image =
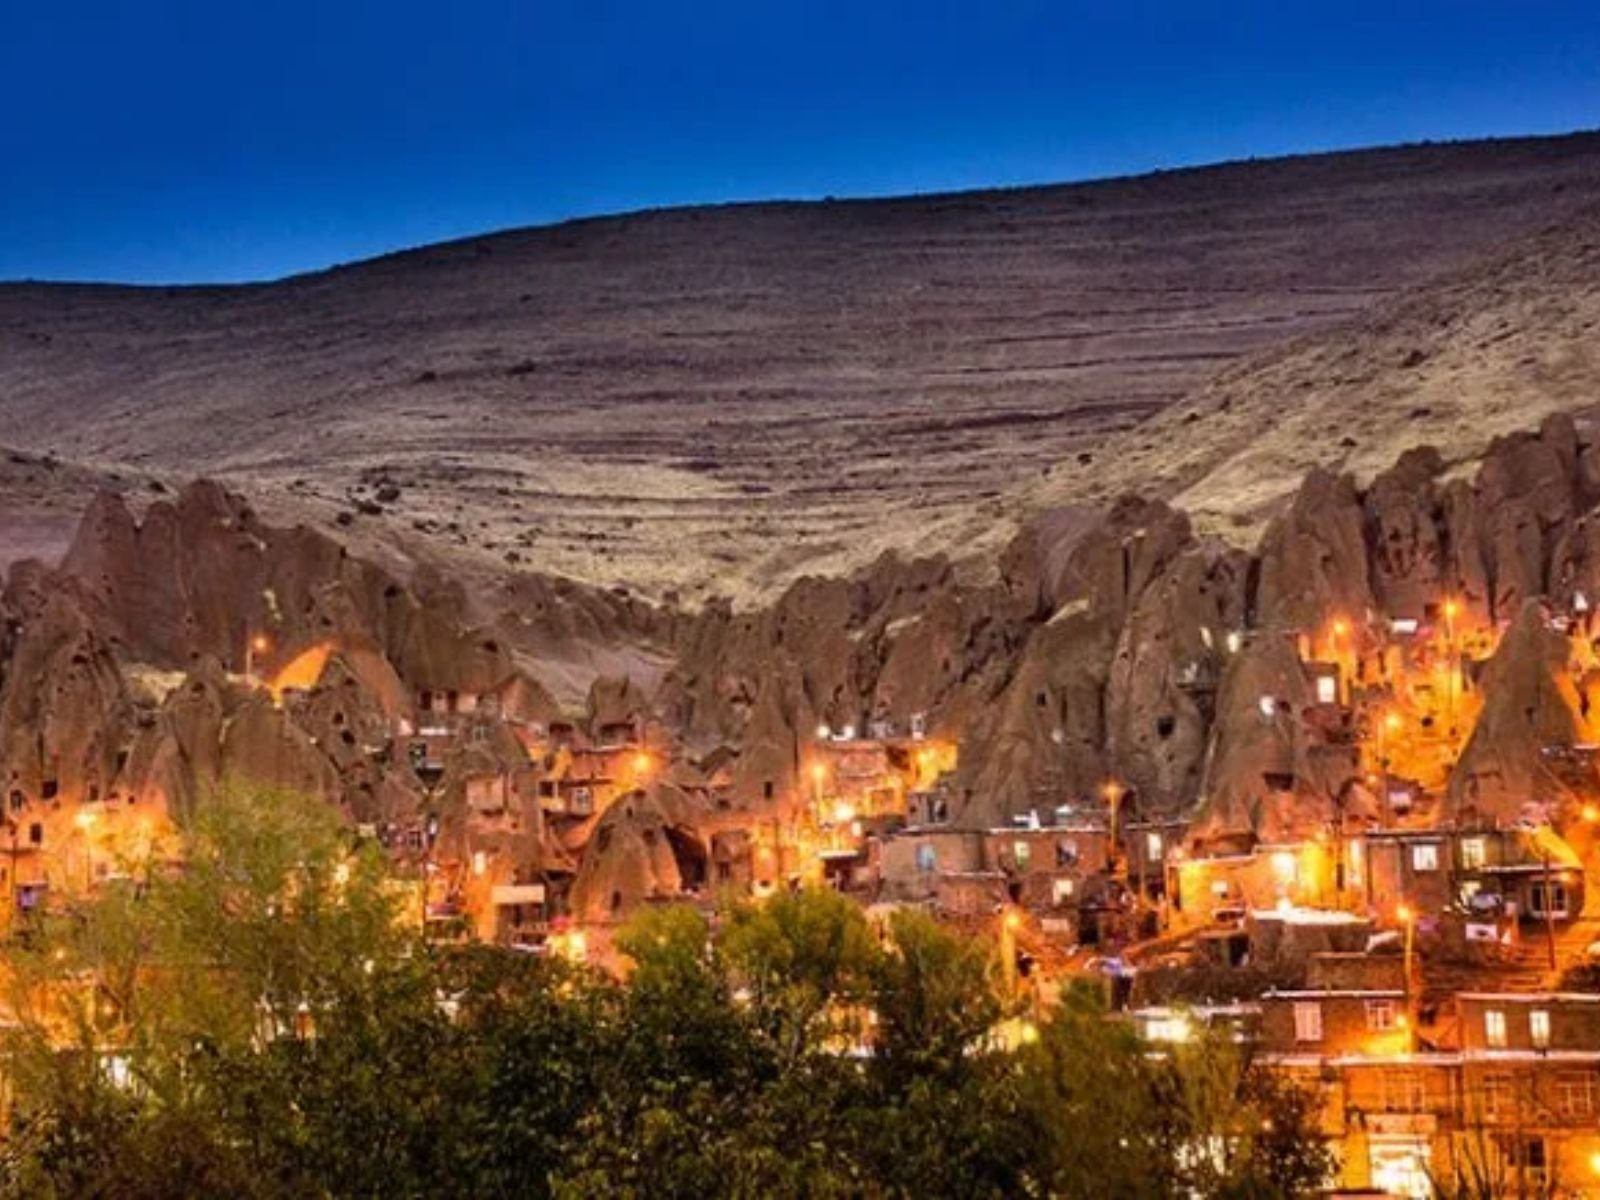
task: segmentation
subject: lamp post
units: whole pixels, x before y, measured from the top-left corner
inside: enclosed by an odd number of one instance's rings
[[[1453,598],[1447,598],[1443,605],[1443,614],[1445,618],[1447,638],[1447,687],[1446,691],[1447,711],[1447,726],[1452,739],[1456,733],[1456,694],[1460,663],[1455,631],[1455,619],[1459,611],[1459,603]]]
[[[1552,860],[1547,849],[1542,856],[1544,900],[1543,906],[1544,910],[1548,961],[1549,969],[1553,972],[1557,966],[1557,956],[1554,917],[1554,896],[1552,882]]]
[[[1016,933],[1022,922],[1021,914],[1014,908],[1007,908],[1002,916],[1000,946],[1002,974],[1006,999],[1009,1003],[1015,996],[1017,986],[1016,965]]]
[[[1404,959],[1403,964],[1405,997],[1408,1014],[1410,1013],[1414,989],[1413,984],[1413,963],[1415,914],[1408,904],[1402,902],[1395,911],[1404,928]]]
[[[86,810],[81,810],[74,816],[74,822],[83,835],[86,867],[86,891],[93,887],[92,831],[96,822],[96,814]]]
[[[244,665],[244,675],[247,681],[254,678],[256,657],[267,652],[270,646],[268,639],[261,633],[247,634],[245,646]]]
[[[1108,850],[1110,873],[1115,877],[1120,857],[1120,847],[1118,835],[1118,822],[1119,808],[1124,792],[1120,783],[1113,779],[1105,783],[1102,790],[1108,806],[1109,822],[1109,839]]]

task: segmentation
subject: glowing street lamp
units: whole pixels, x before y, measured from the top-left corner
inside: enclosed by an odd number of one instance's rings
[[[1412,974],[1415,924],[1415,913],[1409,905],[1403,902],[1397,907],[1396,916],[1404,928],[1404,969],[1405,991],[1408,1012],[1413,992]]]
[[[1114,875],[1119,858],[1118,819],[1120,805],[1126,789],[1115,779],[1106,782],[1101,789],[1108,806],[1109,818],[1109,840],[1108,851]]]
[[[1447,722],[1452,735],[1456,732],[1455,711],[1457,680],[1460,669],[1460,662],[1455,633],[1455,621],[1460,611],[1460,606],[1457,600],[1451,596],[1443,602],[1442,611],[1445,619],[1448,650],[1446,701],[1447,699]]]
[[[270,648],[270,642],[264,634],[257,633],[246,637],[244,664],[244,674],[247,679],[253,677],[255,669],[255,662],[257,658],[266,654]]]
[[[91,888],[93,884],[93,848],[92,833],[97,823],[98,814],[86,809],[81,809],[74,815],[74,823],[84,837],[86,872],[86,888]]]
[[[1002,973],[1007,999],[1014,995],[1017,985],[1016,964],[1016,936],[1023,923],[1022,915],[1017,909],[1008,907],[1003,914],[1000,923],[1000,949]]]

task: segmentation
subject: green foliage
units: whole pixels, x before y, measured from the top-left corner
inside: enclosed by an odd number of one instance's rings
[[[1288,1196],[1309,1193],[1325,1164],[1307,1103],[1246,1065],[1231,1046],[1197,1046],[1169,1059],[1151,1058],[1126,1024],[1106,1019],[1097,993],[1069,994],[1019,1050],[1003,1049],[992,1036],[998,1022],[1019,1015],[998,989],[993,949],[907,910],[876,931],[852,902],[819,890],[734,906],[712,922],[690,907],[647,908],[615,936],[630,965],[625,982],[569,964],[482,947],[434,952],[401,926],[381,862],[354,851],[323,808],[295,797],[231,791],[196,815],[185,869],[102,894],[4,950],[19,1027],[4,1047],[15,1098],[0,1168],[0,1194],[21,1197],[422,1197],[715,1197]]]

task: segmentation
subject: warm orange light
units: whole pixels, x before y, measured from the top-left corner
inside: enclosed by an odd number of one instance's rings
[[[1386,715],[1384,719],[1384,724],[1386,729],[1391,732],[1398,731],[1401,727],[1403,722],[1399,715],[1391,712]]]
[[[1582,806],[1581,817],[1584,822],[1592,824],[1600,822],[1600,805],[1593,803],[1587,803]]]
[[[1022,918],[1020,913],[1013,909],[1006,912],[1002,922],[1009,931],[1016,931],[1022,926]]]
[[[1334,620],[1332,627],[1332,632],[1336,638],[1343,638],[1348,632],[1348,624],[1342,617]]]
[[[1409,905],[1401,904],[1396,908],[1396,916],[1399,921],[1403,923],[1408,923],[1412,921],[1414,915],[1412,910]]]
[[[633,760],[633,766],[636,773],[641,775],[649,772],[652,762],[650,755],[644,752],[637,753]]]
[[[1459,614],[1459,605],[1455,599],[1448,599],[1444,602],[1443,611],[1447,619],[1453,620]]]
[[[86,810],[79,810],[74,817],[74,822],[79,829],[87,832],[96,824],[98,817],[96,813]]]
[[[813,780],[819,784],[825,780],[826,776],[826,767],[820,763],[812,765],[811,772]]]
[[[1115,781],[1108,781],[1103,786],[1103,794],[1108,801],[1115,801],[1120,795],[1122,791],[1121,785]]]
[[[264,653],[268,650],[270,644],[267,638],[263,635],[258,634],[253,637],[251,643],[251,647],[254,652],[259,654]]]
[[[1396,1027],[1403,1031],[1408,1029],[1410,1024],[1408,1016],[1404,1014],[1399,1014],[1396,1018]]]
[[[855,810],[848,802],[840,802],[835,806],[834,814],[835,822],[842,825],[852,822],[855,817]]]

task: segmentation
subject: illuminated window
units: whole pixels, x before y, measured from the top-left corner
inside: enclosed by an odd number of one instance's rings
[[[1271,865],[1274,875],[1280,883],[1288,885],[1295,882],[1298,875],[1298,862],[1294,853],[1289,851],[1277,851],[1271,857]]]
[[[1158,1042],[1179,1043],[1188,1041],[1192,1034],[1192,1029],[1188,1017],[1180,1013],[1150,1018],[1146,1024],[1146,1036],[1149,1040]]]
[[[1156,862],[1162,859],[1164,849],[1162,836],[1158,833],[1148,833],[1146,837],[1146,857],[1148,862]]]
[[[1075,894],[1075,880],[1058,878],[1052,881],[1052,894],[1053,902],[1058,906],[1067,904]]]
[[[1323,1037],[1322,1005],[1315,1001],[1295,1001],[1293,1009],[1296,1042],[1320,1042]]]
[[[1031,861],[1031,845],[1028,841],[1018,840],[1013,842],[1013,856],[1017,869],[1023,871],[1027,870]]]
[[[1317,700],[1322,704],[1333,704],[1337,701],[1338,683],[1334,677],[1327,675],[1317,677],[1316,684]]]
[[[1469,870],[1480,869],[1486,864],[1486,844],[1484,839],[1479,837],[1464,839],[1460,844],[1462,867]]]
[[[937,869],[937,856],[935,848],[932,844],[923,843],[916,846],[916,864],[918,872],[931,873]]]
[[[1489,1009],[1484,1012],[1484,1034],[1487,1045],[1494,1048],[1504,1048],[1507,1044],[1507,1023],[1504,1011],[1496,1009]]]
[[[1562,1115],[1569,1118],[1586,1119],[1593,1117],[1596,1106],[1597,1081],[1595,1072],[1591,1071],[1565,1073],[1558,1077],[1556,1090],[1557,1104]]]
[[[1550,1014],[1548,1010],[1532,1010],[1529,1014],[1529,1023],[1530,1035],[1533,1046],[1540,1049],[1548,1048],[1550,1042],[1551,1028]]]
[[[1258,703],[1259,710],[1263,718],[1270,719],[1275,715],[1277,708],[1275,699],[1270,696],[1264,695],[1259,698]]]
[[[1386,1031],[1395,1028],[1397,1012],[1394,1001],[1390,999],[1377,999],[1366,1001],[1366,1014],[1368,1029],[1375,1031]]]
[[[1430,1149],[1424,1139],[1406,1138],[1370,1141],[1368,1149],[1371,1184],[1384,1195],[1411,1197],[1428,1197],[1436,1194],[1429,1169]]]
[[[1412,867],[1415,872],[1430,872],[1437,871],[1439,866],[1439,846],[1435,843],[1420,843],[1412,846]]]

